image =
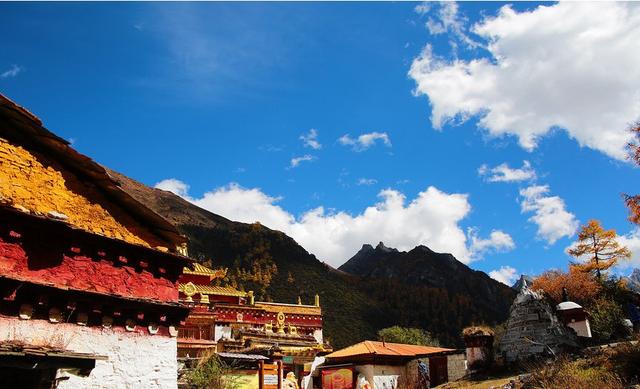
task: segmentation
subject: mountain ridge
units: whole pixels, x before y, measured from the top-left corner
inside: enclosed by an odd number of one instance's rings
[[[362,283],[381,282],[401,283],[405,288],[435,288],[447,290],[450,294],[464,296],[473,296],[475,300],[473,309],[480,307],[481,311],[488,312],[501,320],[505,319],[515,292],[510,287],[490,278],[486,273],[472,269],[458,260],[451,253],[438,253],[426,246],[419,245],[408,251],[401,251],[386,247],[382,242],[373,250],[370,245],[363,245],[362,249],[338,269],[361,278]],[[484,319],[491,319],[485,315],[479,315]]]
[[[406,269],[389,269],[388,278],[380,278],[372,274],[354,274],[343,269],[361,250],[337,270],[319,260],[283,232],[272,230],[258,223],[246,223],[236,222],[201,208],[170,192],[150,187],[107,168],[111,177],[118,182],[123,190],[176,226],[178,230],[189,238],[189,255],[198,262],[213,267],[229,267],[227,278],[217,281],[246,290],[254,290],[258,299],[295,303],[299,295],[304,302],[311,302],[316,292],[320,295],[323,312],[325,335],[336,349],[368,339],[375,339],[378,330],[395,324],[429,330],[445,344],[462,347],[460,332],[463,326],[473,324],[494,324],[506,319],[512,296],[495,293],[490,303],[473,302],[474,296],[465,290],[478,290],[477,285],[487,284],[476,280],[480,278],[491,279],[481,271],[480,277],[469,276],[473,271],[457,261],[452,255],[435,253],[425,246],[418,246],[408,252],[400,252],[381,243],[376,246],[366,245],[362,249],[377,256],[404,257]],[[414,277],[421,258],[426,255],[437,255],[438,269],[432,269],[432,274],[427,278]],[[470,277],[463,284],[471,287],[458,288],[445,281],[457,268]],[[439,275],[440,267],[450,275]],[[375,268],[384,271],[381,261]]]

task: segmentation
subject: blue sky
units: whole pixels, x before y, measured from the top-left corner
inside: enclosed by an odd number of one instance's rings
[[[509,266],[493,276],[509,281],[518,273],[536,274],[547,268],[567,266],[566,247],[572,243],[577,225],[598,217],[607,228],[615,228],[632,250],[640,249],[640,234],[627,220],[620,193],[637,193],[638,170],[623,159],[627,125],[640,117],[639,71],[632,66],[640,61],[639,8],[628,4],[555,4],[517,3],[504,9],[505,3],[175,3],[1,3],[0,14],[0,92],[37,114],[48,128],[72,142],[77,149],[104,164],[145,183],[173,190],[199,205],[236,220],[255,221],[286,232],[321,259],[337,267],[365,243],[383,242],[405,250],[421,243],[440,251],[451,251],[474,268],[488,272]]]

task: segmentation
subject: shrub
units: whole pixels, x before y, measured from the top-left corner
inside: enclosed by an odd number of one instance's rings
[[[601,341],[607,341],[624,335],[626,330],[623,324],[624,314],[622,308],[613,299],[606,297],[600,297],[594,301],[594,302],[588,310],[590,317],[590,323],[594,338],[595,338]]]
[[[231,366],[222,361],[215,353],[209,352],[202,357],[194,369],[188,374],[188,383],[191,388],[214,389],[233,389],[237,386],[230,376],[232,370]]]
[[[558,360],[550,364],[538,368],[534,370],[524,386],[526,388],[552,389],[561,388],[566,389],[603,388],[615,389],[624,387],[619,377],[610,371],[605,366],[594,365],[588,360],[584,360],[572,361],[566,357],[563,357]]]
[[[628,342],[609,349],[604,354],[601,361],[603,366],[607,366],[610,370],[615,371],[624,380],[627,385],[640,384],[640,344],[636,343]]]
[[[428,332],[418,328],[408,328],[397,326],[387,328],[383,329],[378,332],[378,336],[379,340],[388,342],[431,346],[440,346],[439,341]]]

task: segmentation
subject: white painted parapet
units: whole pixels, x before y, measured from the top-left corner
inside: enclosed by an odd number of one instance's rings
[[[173,389],[177,387],[177,345],[176,338],[165,335],[152,335],[146,330],[129,332],[120,327],[105,328],[101,327],[88,327],[75,324],[64,323],[52,324],[45,320],[22,320],[16,317],[0,317],[0,341],[20,341],[34,345],[46,345],[58,347],[71,351],[106,356],[108,360],[97,360],[96,365],[88,377],[81,377],[59,371],[59,376],[66,376],[70,378],[60,381],[58,388],[65,389],[92,388],[127,389],[168,388]]]

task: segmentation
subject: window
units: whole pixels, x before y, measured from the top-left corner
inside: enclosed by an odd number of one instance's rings
[[[178,333],[178,337],[182,338],[202,340],[212,340],[211,333],[211,326],[205,326],[195,327],[185,327],[179,328]]]

